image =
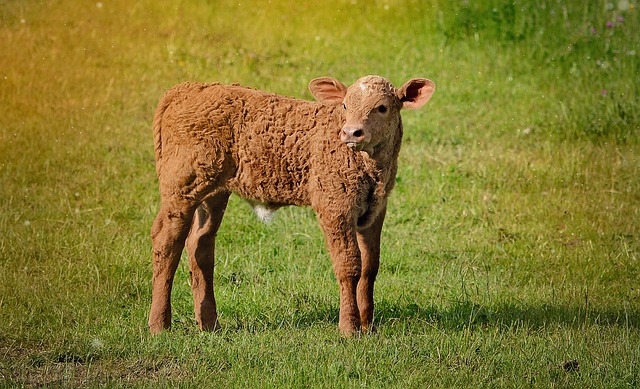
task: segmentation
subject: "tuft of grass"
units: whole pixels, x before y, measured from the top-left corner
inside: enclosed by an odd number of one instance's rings
[[[502,1],[457,2],[421,1],[231,2],[102,1],[79,4],[65,0],[43,4],[28,2],[0,2],[0,317],[0,386],[228,387],[463,387],[498,386],[635,387],[640,385],[640,199],[638,2]],[[149,232],[158,204],[150,123],[156,103],[166,89],[183,80],[234,82],[310,100],[307,84],[315,76],[332,75],[348,83],[365,74],[381,74],[397,84],[417,75],[434,79],[439,89],[424,110],[404,113],[405,135],[398,176],[383,233],[381,269],[376,286],[376,334],[348,340],[339,338],[337,285],[315,216],[310,209],[284,208],[270,226],[260,224],[240,198],[232,197],[217,240],[216,293],[223,330],[213,335],[196,331],[186,260],[180,263],[173,291],[174,329],[152,338],[145,325],[150,301],[151,260]]]

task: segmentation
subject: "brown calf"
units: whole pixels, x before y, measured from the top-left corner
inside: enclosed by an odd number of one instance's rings
[[[302,101],[235,85],[188,83],[178,85],[166,93],[158,106],[153,124],[157,173],[159,179],[161,206],[152,228],[153,252],[153,287],[149,326],[152,333],[158,333],[171,325],[170,296],[174,274],[185,244],[188,254],[196,319],[201,330],[216,330],[218,326],[213,279],[215,237],[231,192],[247,199],[264,219],[282,205],[310,205],[316,212],[325,237],[340,291],[339,331],[348,337],[360,330],[371,330],[373,323],[373,288],[379,265],[380,237],[388,196],[394,184],[403,131],[400,108],[419,108],[429,100],[436,87],[431,80],[419,78],[410,80],[398,89],[382,77],[367,75],[348,88],[333,78],[319,78],[311,81],[309,88],[319,102]]]

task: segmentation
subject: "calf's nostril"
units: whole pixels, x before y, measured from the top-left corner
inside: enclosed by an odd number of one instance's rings
[[[362,130],[355,130],[352,135],[357,138],[360,138],[364,136],[364,134]]]

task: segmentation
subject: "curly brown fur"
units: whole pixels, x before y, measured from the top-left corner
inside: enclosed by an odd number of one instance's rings
[[[348,336],[359,330],[371,330],[373,323],[373,286],[378,269],[381,230],[386,210],[387,198],[394,185],[402,134],[401,107],[418,108],[428,101],[436,86],[428,79],[411,79],[398,90],[382,77],[367,75],[348,88],[333,78],[319,78],[310,82],[310,89],[319,102],[302,101],[235,85],[184,83],[169,90],[159,103],[153,123],[156,161],[161,197],[161,207],[152,229],[154,266],[152,303],[149,321],[150,330],[156,334],[171,325],[170,297],[172,281],[183,247],[187,248],[197,322],[202,330],[215,330],[218,326],[213,284],[213,271],[215,238],[230,194],[234,193],[246,199],[267,219],[270,211],[286,205],[311,206],[316,212],[324,234],[340,289],[339,331]]]

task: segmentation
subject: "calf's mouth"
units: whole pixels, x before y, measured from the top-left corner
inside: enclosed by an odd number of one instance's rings
[[[359,151],[363,150],[364,146],[364,142],[360,142],[348,141],[350,142],[345,142],[347,146],[351,149],[355,151]]]

